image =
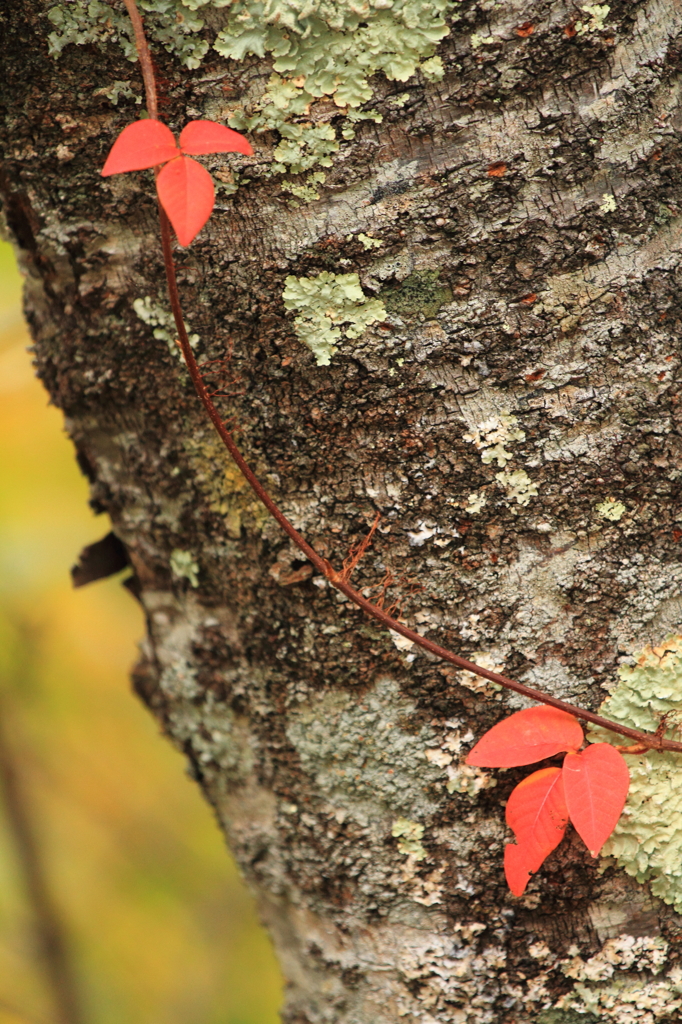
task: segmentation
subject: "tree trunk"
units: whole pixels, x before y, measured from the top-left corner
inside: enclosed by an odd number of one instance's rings
[[[438,50],[446,70],[395,81],[378,72],[370,81],[378,120],[350,121],[354,108],[321,96],[287,122],[337,134],[323,182],[317,165],[286,158],[282,127],[251,133],[255,160],[208,159],[219,185],[217,210],[193,246],[176,251],[182,299],[201,360],[212,363],[220,402],[245,455],[297,528],[338,568],[380,512],[379,528],[353,579],[399,609],[404,621],[470,658],[595,710],[646,644],[659,645],[680,625],[680,284],[682,187],[678,141],[682,4],[676,0],[585,6],[463,2]],[[639,864],[663,900],[612,861],[594,860],[572,832],[517,899],[508,892],[503,874],[504,802],[527,769],[488,773],[463,764],[472,740],[524,701],[447,667],[374,626],[312,571],[251,496],[202,414],[165,319],[167,308],[151,172],[101,179],[98,173],[117,132],[141,113],[139,71],[114,44],[66,47],[57,61],[47,51],[49,3],[4,0],[2,190],[6,220],[27,272],[26,303],[39,375],[64,415],[97,512],[107,512],[134,570],[130,586],[145,607],[148,629],[134,687],[187,759],[260,905],[288,983],[284,1018],[288,1024],[557,1024],[680,1020],[682,974],[676,965],[682,888],[675,885],[682,825],[672,792],[659,811],[671,832],[669,868]],[[174,130],[203,115],[223,121],[268,81],[272,59],[250,55],[240,63],[212,52],[191,72],[152,41],[163,98],[162,115]],[[225,12],[216,10],[204,35],[211,41]]]

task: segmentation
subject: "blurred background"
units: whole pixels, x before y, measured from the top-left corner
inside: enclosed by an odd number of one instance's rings
[[[21,283],[9,244],[0,243],[0,783],[0,1024],[62,1024],[53,997],[63,941],[71,968],[80,1014],[74,1024],[276,1024],[282,984],[268,940],[199,789],[185,774],[183,758],[160,736],[155,722],[131,692],[128,675],[144,627],[140,610],[116,577],[73,591],[68,572],[83,546],[102,537],[109,529],[105,517],[94,518],[87,505],[87,485],[78,470],[58,412],[32,374],[28,334],[21,316]],[[40,932],[50,940],[52,953],[45,958]]]

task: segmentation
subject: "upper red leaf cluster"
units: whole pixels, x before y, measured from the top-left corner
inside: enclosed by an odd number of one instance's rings
[[[513,767],[532,763],[566,751],[562,768],[548,768],[535,772],[516,786],[508,799],[505,820],[516,836],[517,844],[506,844],[504,861],[506,877],[511,890],[517,897],[523,893],[532,873],[536,872],[550,852],[560,843],[570,819],[594,858],[613,831],[622,811],[629,788],[629,771],[623,756],[610,744],[597,742],[580,751],[584,738],[582,729],[576,718],[565,712],[543,705],[518,712],[496,725],[483,736],[467,757],[467,764],[483,767]]]
[[[226,127],[207,120],[190,121],[182,131],[178,145],[169,127],[156,119],[145,119],[133,123],[124,128],[112,148],[101,172],[103,176],[130,171],[147,169],[164,164],[156,179],[158,198],[170,221],[182,246],[188,246],[207,221],[214,206],[215,196],[212,179],[204,167],[190,156],[221,152],[239,152],[250,156],[253,151],[247,140],[240,134]]]

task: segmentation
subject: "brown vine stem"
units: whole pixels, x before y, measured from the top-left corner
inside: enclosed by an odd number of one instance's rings
[[[143,22],[135,0],[123,0],[133,27],[136,48],[140,64],[145,88],[147,111],[150,118],[158,120],[158,109],[156,83],[152,61],[145,35]]]
[[[208,393],[189,342],[178,291],[172,247],[171,224],[159,203],[159,218],[164,262],[170,303],[184,360],[197,394],[225,447],[258,498],[292,541],[311,563],[332,585],[369,616],[441,660],[520,694],[530,699],[569,713],[582,720],[629,738],[646,749],[668,750],[682,753],[682,743],[667,739],[655,733],[645,733],[609,720],[595,713],[556,698],[466,660],[411,629],[368,600],[349,584],[343,573],[335,571],[327,560],[319,555],[289,521],[259,481],[243,457]],[[152,62],[135,0],[123,0],[133,20],[136,43],[145,86],[148,111],[157,110],[156,89]]]

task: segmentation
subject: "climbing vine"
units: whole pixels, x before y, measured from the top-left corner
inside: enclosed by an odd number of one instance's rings
[[[213,152],[252,152],[250,144],[240,133],[209,121],[191,121],[183,128],[178,144],[169,128],[159,120],[155,76],[136,0],[124,0],[131,22],[144,81],[148,118],[127,126],[115,142],[102,172],[106,175],[153,168],[156,180],[161,240],[169,297],[178,343],[198,397],[217,434],[259,500],[317,572],[361,610],[388,629],[449,664],[486,679],[545,706],[517,713],[491,730],[472,750],[466,762],[474,766],[501,767],[534,763],[565,752],[564,766],[539,769],[513,791],[507,809],[507,820],[518,841],[505,850],[505,869],[512,892],[522,894],[529,879],[562,837],[570,819],[595,857],[615,828],[627,795],[630,775],[622,754],[652,751],[682,752],[682,744],[668,737],[665,718],[654,731],[642,731],[561,700],[463,658],[413,630],[353,587],[350,579],[376,528],[338,570],[316,551],[286,517],[248,465],[214,403],[192,349],[181,307],[173,251],[173,230],[181,247],[189,245],[208,219],[215,203],[211,176],[191,155]],[[297,278],[288,278],[285,299],[286,308],[299,311],[299,330],[305,330],[320,365],[326,365],[339,332],[328,313],[322,316],[306,304],[307,293]],[[379,315],[381,303],[367,304],[354,276],[326,274],[325,283],[331,291],[340,288],[344,302],[352,306],[353,316],[340,318],[356,325],[345,331],[351,337]],[[465,438],[484,450],[483,461],[494,459],[503,467],[510,456],[503,445],[517,436],[508,424],[503,438]],[[598,741],[583,747],[584,737],[578,719],[632,740],[629,748]]]

